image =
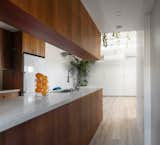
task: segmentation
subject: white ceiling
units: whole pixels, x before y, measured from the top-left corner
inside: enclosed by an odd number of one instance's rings
[[[82,0],[82,1],[89,12],[91,16],[97,25],[101,32],[105,32],[124,31],[135,30],[139,30],[143,29],[143,27],[144,13],[148,12],[151,10],[154,0]],[[119,25],[123,27],[124,28],[119,29],[115,28]]]

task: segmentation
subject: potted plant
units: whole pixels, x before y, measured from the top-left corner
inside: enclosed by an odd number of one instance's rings
[[[86,86],[88,85],[88,81],[87,79],[91,64],[93,64],[93,61],[81,60],[75,57],[74,56],[71,62],[70,62],[73,67],[76,68],[77,72],[77,84],[78,82],[77,86]]]

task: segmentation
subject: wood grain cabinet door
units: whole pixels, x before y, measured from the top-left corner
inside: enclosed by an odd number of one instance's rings
[[[55,32],[62,36],[67,40],[72,43],[76,44],[79,49],[85,50],[86,54],[88,53],[92,55],[94,58],[99,59],[100,57],[100,45],[101,35],[97,27],[93,21],[91,17],[85,8],[80,0],[10,0],[10,1],[23,10],[33,16],[40,22],[44,24],[45,26],[50,28]],[[65,48],[65,43],[64,46]]]
[[[99,32],[97,27],[91,18],[89,14],[83,5],[82,3],[80,6],[80,21],[81,27],[80,25],[81,35],[81,47],[88,51],[90,53],[98,59],[100,59],[100,48],[101,36],[100,32]]]
[[[31,54],[38,56],[45,57],[45,42],[41,40],[40,40],[35,37],[23,32],[22,39],[22,44],[23,52]]]
[[[0,28],[0,70],[3,69],[10,69],[11,67],[11,58],[10,60],[11,56],[11,52],[12,50],[11,46],[12,48],[11,43],[11,34],[10,32]]]

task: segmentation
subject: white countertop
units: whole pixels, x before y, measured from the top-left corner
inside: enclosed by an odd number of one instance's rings
[[[67,93],[50,93],[48,96],[44,97],[36,97],[31,95],[27,96],[20,96],[14,99],[9,99],[0,101],[0,132],[4,131],[15,126],[20,124],[31,119],[43,114],[47,112],[55,109],[71,102],[87,95],[100,89],[96,88],[83,88],[78,91],[71,92]]]
[[[20,92],[20,89],[12,89],[10,90],[0,90],[0,94],[5,93],[9,93]]]

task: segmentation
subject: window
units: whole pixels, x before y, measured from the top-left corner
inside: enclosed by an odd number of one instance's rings
[[[102,52],[104,56],[104,58],[110,58],[108,57],[112,58],[116,57],[123,58],[134,56],[136,56],[136,31],[132,31],[128,32],[120,32],[108,33],[104,33],[103,36]]]

